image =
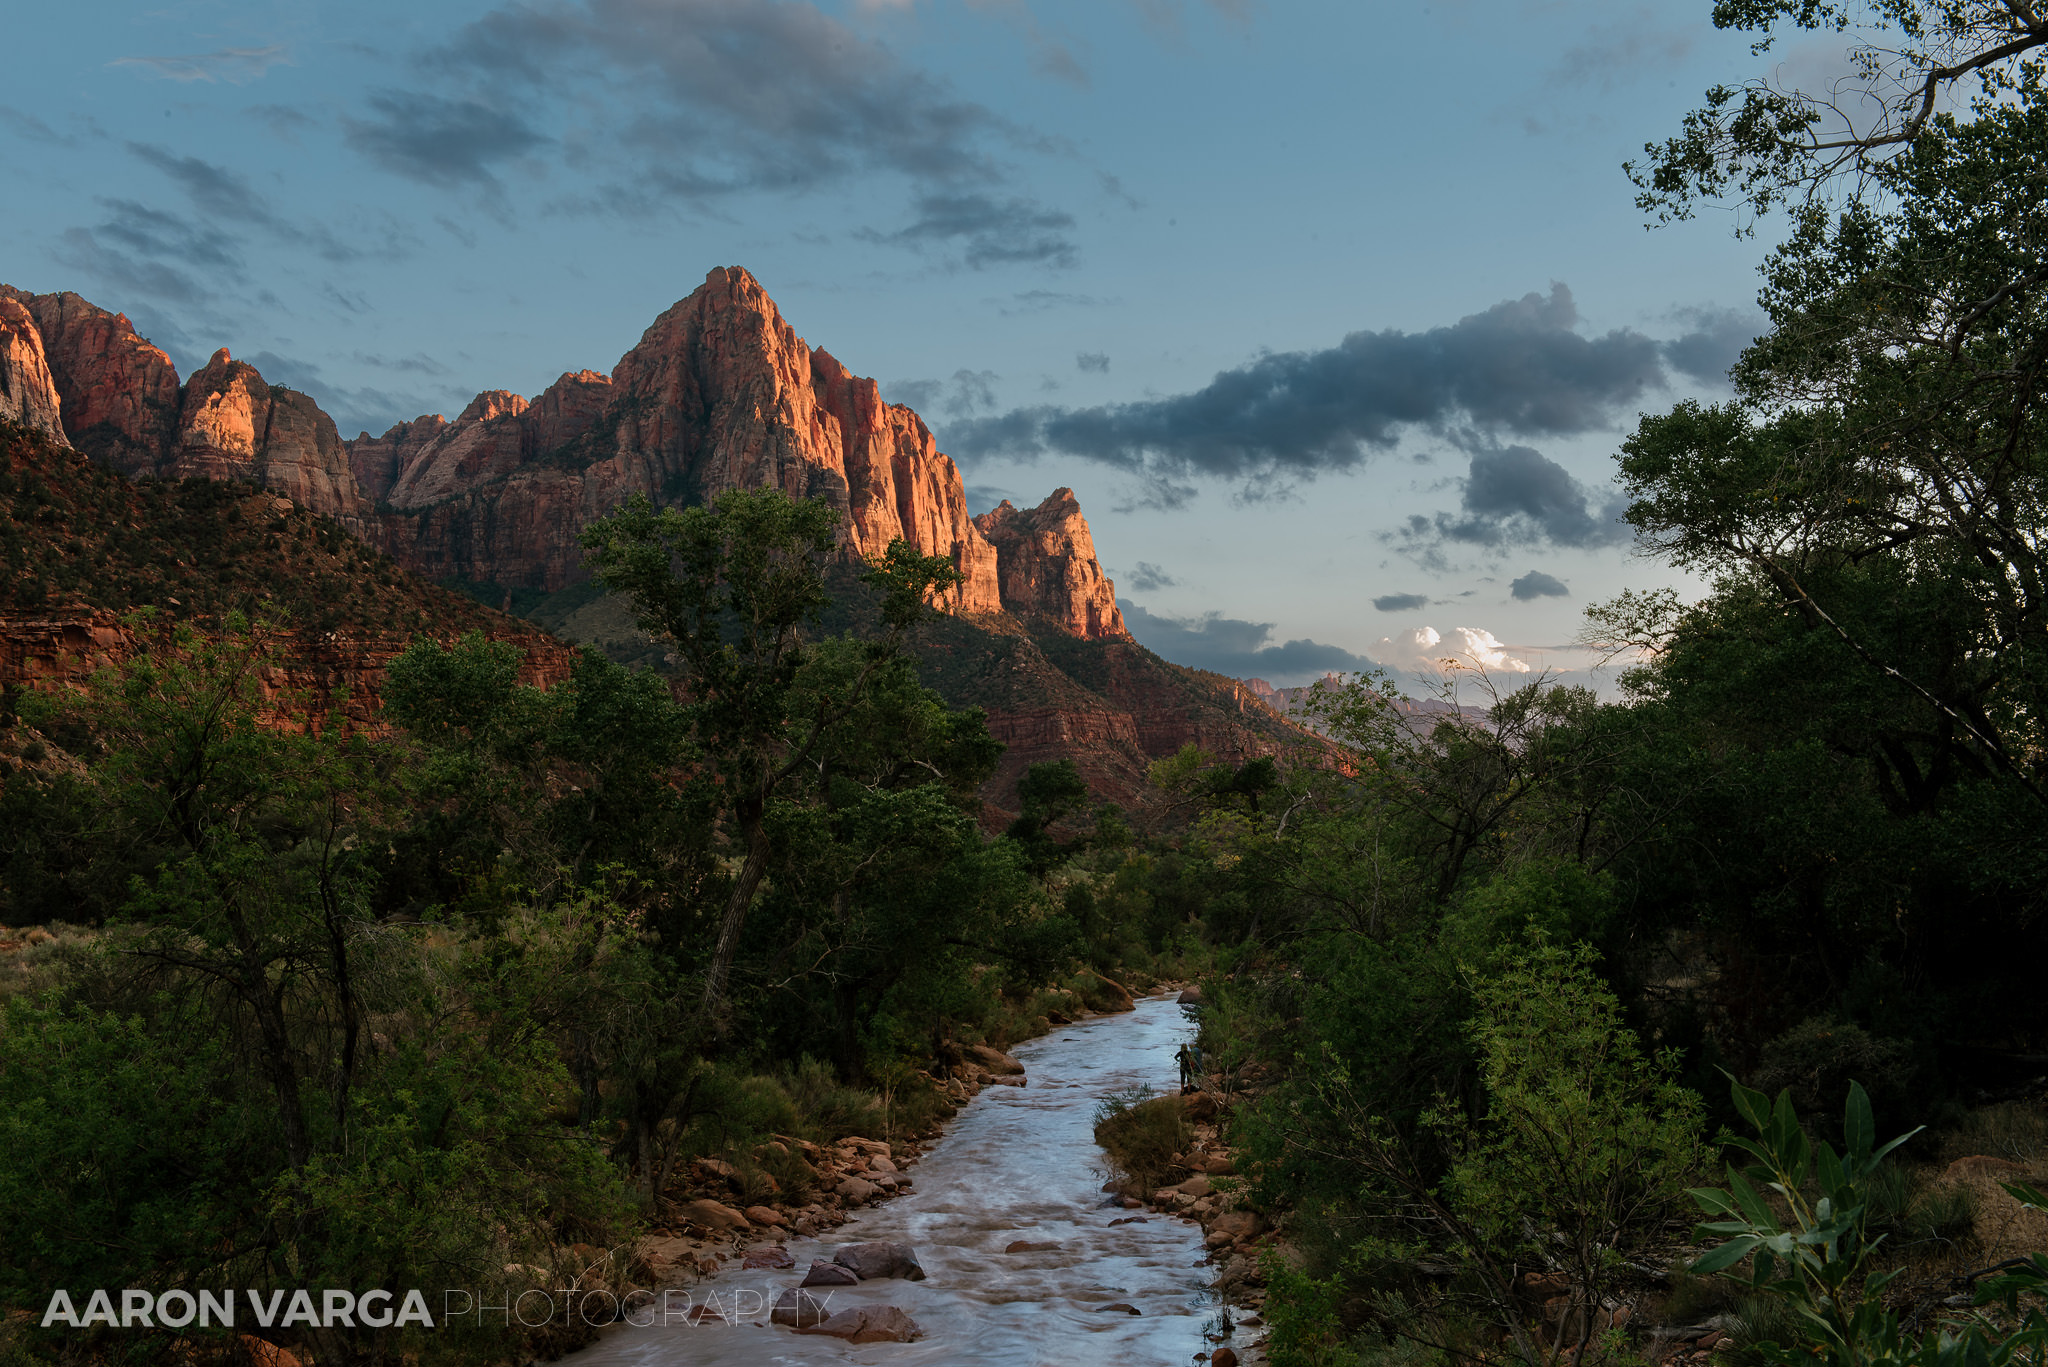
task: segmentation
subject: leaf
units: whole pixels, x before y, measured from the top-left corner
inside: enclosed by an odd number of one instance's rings
[[[1851,1080],[1845,1107],[1844,1134],[1848,1154],[1859,1157],[1869,1153],[1876,1141],[1874,1118],[1868,1094],[1859,1082]]]
[[[1768,1131],[1769,1119],[1768,1098],[1761,1092],[1744,1086],[1732,1074],[1728,1074],[1731,1084],[1731,1099],[1736,1109],[1751,1126],[1761,1133]]]
[[[1721,1271],[1739,1262],[1763,1241],[1754,1235],[1745,1235],[1731,1240],[1702,1255],[1689,1266],[1688,1271],[1697,1276]]]
[[[1726,1192],[1718,1189],[1688,1189],[1687,1194],[1693,1198],[1706,1213],[1732,1215],[1739,1214],[1738,1208]]]

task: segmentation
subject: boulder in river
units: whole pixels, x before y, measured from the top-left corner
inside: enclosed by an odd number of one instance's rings
[[[796,1333],[837,1337],[855,1344],[879,1342],[911,1342],[923,1337],[923,1331],[905,1311],[896,1306],[863,1306],[840,1311],[819,1323],[797,1329]]]
[[[824,1260],[814,1260],[799,1287],[803,1288],[856,1285],[861,1278],[850,1269],[837,1263]]]
[[[1004,1250],[1006,1254],[1034,1253],[1058,1251],[1062,1246],[1056,1242],[1035,1242],[1019,1240],[1011,1242]]]
[[[793,1268],[795,1261],[786,1248],[780,1245],[751,1248],[744,1256],[742,1263],[743,1270]]]
[[[770,1312],[771,1322],[798,1329],[804,1329],[822,1323],[831,1317],[828,1305],[831,1293],[826,1293],[822,1298],[798,1287],[784,1291]]]
[[[1022,1075],[1026,1071],[1023,1065],[1012,1056],[985,1045],[972,1045],[965,1051],[973,1060],[997,1075]]]
[[[925,1281],[926,1275],[919,1263],[914,1249],[908,1244],[884,1241],[873,1241],[846,1246],[837,1251],[831,1261],[851,1271],[862,1281],[899,1277],[911,1281]]]
[[[858,1177],[848,1177],[837,1185],[834,1193],[845,1200],[855,1203],[865,1203],[878,1195],[881,1189],[874,1183]]]

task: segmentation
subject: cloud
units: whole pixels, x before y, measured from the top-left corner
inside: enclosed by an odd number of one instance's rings
[[[909,226],[888,234],[865,228],[854,234],[864,240],[916,247],[958,248],[962,262],[973,269],[1015,264],[1035,264],[1061,268],[1073,267],[1078,261],[1078,250],[1067,233],[1075,225],[1071,214],[1050,210],[1027,198],[998,199],[981,193],[924,195],[913,206],[918,218]]]
[[[108,65],[137,67],[162,78],[183,82],[247,84],[262,78],[273,65],[292,65],[286,45],[279,44],[256,48],[227,48],[204,54],[123,57]]]
[[[1095,307],[1117,302],[1112,299],[1083,294],[1036,289],[1016,293],[1006,301],[989,301],[997,304],[998,310],[1004,317],[1026,315],[1064,307]]]
[[[1016,496],[1013,490],[994,486],[971,483],[964,484],[964,494],[969,514],[974,515],[988,511],[1003,501],[1010,500]]]
[[[1507,653],[1508,648],[1487,630],[1457,626],[1448,638],[1426,625],[1381,638],[1372,649],[1372,656],[1383,665],[1419,674],[1439,674],[1451,669],[1479,669],[1487,672],[1529,673],[1534,668],[1529,663]]]
[[[1405,612],[1417,610],[1428,605],[1430,601],[1427,595],[1409,593],[1377,596],[1371,600],[1374,608],[1382,612]]]
[[[1438,563],[1443,542],[1455,542],[1499,548],[1520,545],[1550,545],[1581,548],[1618,544],[1631,538],[1631,529],[1620,520],[1628,505],[1625,497],[1616,493],[1603,497],[1576,481],[1561,465],[1529,447],[1518,445],[1472,451],[1459,513],[1439,512],[1433,518],[1414,514],[1394,537],[1429,564]]]
[[[1740,354],[1768,329],[1768,322],[1756,308],[1733,309],[1708,306],[1675,310],[1673,316],[1694,329],[1662,345],[1665,358],[1672,369],[1705,385],[1726,386],[1728,373]]]
[[[1076,356],[1075,361],[1077,369],[1085,373],[1107,374],[1110,367],[1110,357],[1105,353],[1080,352]]]
[[[1570,47],[1552,67],[1547,78],[1553,85],[1596,86],[1602,93],[1612,93],[1622,85],[1676,66],[1691,53],[1695,43],[1694,27],[1669,27],[1663,22],[1666,17],[1643,5],[1630,17],[1607,15],[1593,39]]]
[[[1128,628],[1136,639],[1169,661],[1234,677],[1260,677],[1281,686],[1307,681],[1330,671],[1346,672],[1370,669],[1372,662],[1339,647],[1302,639],[1268,645],[1275,624],[1228,618],[1213,612],[1191,620],[1153,614],[1127,599],[1117,600]]]
[[[448,99],[438,95],[386,89],[369,96],[368,104],[376,117],[369,120],[345,119],[345,141],[356,151],[395,174],[432,185],[462,182],[496,184],[491,167],[525,154],[549,141],[519,117],[471,99]]]
[[[964,368],[956,371],[950,380],[924,379],[891,381],[883,387],[889,402],[908,406],[922,414],[941,412],[958,418],[993,409],[997,403],[994,386],[1002,378],[994,371],[971,371]]]
[[[1124,575],[1126,586],[1137,591],[1155,592],[1163,588],[1176,586],[1179,581],[1159,566],[1150,562],[1139,561],[1133,570]]]
[[[1544,572],[1532,570],[1512,581],[1510,588],[1512,597],[1520,601],[1528,601],[1543,597],[1566,597],[1570,595],[1567,586],[1560,580]]]
[[[63,230],[52,256],[58,263],[108,285],[115,293],[181,304],[199,304],[209,299],[211,292],[203,288],[189,273],[145,253],[139,256],[102,241],[95,232],[80,226]],[[141,234],[147,226],[117,219],[123,229]]]
[[[1071,215],[1005,190],[1014,153],[1067,156],[1071,150],[1010,122],[807,0],[536,0],[493,8],[415,60],[419,86],[379,89],[345,126],[349,145],[388,171],[430,184],[494,187],[507,161],[548,152],[548,169],[568,173],[576,186],[558,201],[578,211],[644,216],[677,202],[701,205],[741,192],[803,193],[830,184],[896,177],[910,188],[910,221],[895,230],[866,230],[868,239],[946,256],[973,269],[1013,265],[1066,266],[1075,260]]]
[[[1096,460],[1161,485],[1202,476],[1243,482],[1248,489],[1356,468],[1375,450],[1391,449],[1411,427],[1438,430],[1457,420],[1486,431],[1550,435],[1579,433],[1605,426],[1626,406],[1666,379],[1659,342],[1627,328],[1584,337],[1569,288],[1555,283],[1548,296],[1532,293],[1427,332],[1357,332],[1326,351],[1271,353],[1217,376],[1198,392],[1084,410],[1039,406],[949,427],[947,434],[956,453],[971,459],[1030,459],[1054,451]]]
[[[267,382],[287,386],[309,395],[335,421],[338,431],[346,437],[360,432],[380,433],[397,423],[427,412],[454,412],[467,401],[466,393],[441,386],[422,391],[340,386],[325,379],[318,365],[269,351],[261,351],[240,358],[255,366]]]

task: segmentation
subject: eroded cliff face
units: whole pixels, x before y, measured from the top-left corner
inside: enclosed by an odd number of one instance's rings
[[[412,644],[415,633],[269,632],[259,633],[256,642],[267,658],[253,675],[259,726],[318,733],[337,720],[344,732],[379,739],[394,729],[381,715],[381,689],[392,661]],[[168,624],[157,630],[142,628],[122,613],[100,608],[69,607],[36,614],[0,611],[0,681],[44,692],[81,691],[97,670],[117,668],[146,649],[164,650],[169,640]],[[520,650],[519,683],[546,689],[571,677],[575,651],[537,632],[494,632],[493,639],[510,642]]]
[[[749,272],[723,268],[711,272],[703,286],[658,317],[608,377],[588,370],[565,375],[531,403],[503,393],[484,394],[451,424],[425,418],[350,444],[350,460],[362,488],[385,505],[381,538],[392,555],[427,574],[553,591],[580,577],[575,531],[637,492],[660,502],[711,497],[727,489],[775,487],[798,498],[823,498],[845,513],[849,550],[876,555],[900,535],[926,553],[948,555],[967,579],[953,606],[969,613],[1001,610],[995,555],[967,514],[960,474],[913,411],[881,401],[875,382],[853,375],[825,351],[808,348]]]
[[[0,284],[0,293],[22,305],[34,320],[61,403],[63,429],[71,444],[101,463],[129,476],[152,475],[167,453],[176,431],[180,402],[177,372],[164,352],[138,337],[126,315],[107,312],[72,292],[34,295]]]
[[[1129,639],[1114,597],[1114,583],[1103,574],[1087,524],[1071,489],[1062,487],[1030,511],[1019,511],[1006,500],[974,521],[996,551],[1001,599],[1006,609],[1019,616],[1044,618],[1068,633],[1086,639]]]
[[[49,369],[40,333],[26,307],[12,297],[0,296],[0,416],[43,432],[61,442],[65,441],[61,420],[61,401]]]
[[[132,476],[248,480],[340,522],[427,579],[555,591],[584,577],[579,531],[638,493],[661,505],[710,498],[727,489],[777,487],[794,497],[823,498],[844,513],[848,552],[874,557],[900,536],[925,553],[950,557],[965,579],[948,606],[972,618],[1010,611],[1085,639],[1128,639],[1078,505],[1067,489],[1027,513],[1005,506],[979,520],[969,517],[960,473],[913,410],[882,401],[877,385],[803,342],[750,272],[720,267],[698,289],[658,317],[610,374],[571,371],[531,400],[507,391],[485,391],[451,422],[435,414],[345,443],[309,397],[267,384],[255,368],[221,350],[181,386],[166,355],[136,336],[128,320],[71,295],[31,295],[0,288],[27,313],[14,327],[24,376],[35,345],[47,352],[62,430],[96,461]]]

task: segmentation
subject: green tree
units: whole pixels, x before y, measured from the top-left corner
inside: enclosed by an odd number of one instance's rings
[[[928,611],[932,596],[962,581],[945,557],[924,556],[899,538],[863,575],[881,594],[881,632],[860,645],[861,664],[834,689],[798,687],[818,647],[810,637],[828,600],[826,568],[837,547],[838,513],[822,502],[793,501],[777,489],[728,491],[710,505],[660,510],[638,496],[610,517],[590,524],[581,535],[601,584],[632,599],[640,627],[672,643],[694,741],[717,778],[719,820],[741,863],[727,897],[704,982],[703,1011],[714,1022],[722,1017],[733,960],[771,857],[769,809],[780,788],[814,761],[820,744],[863,703],[877,672],[900,654],[910,632]]]

